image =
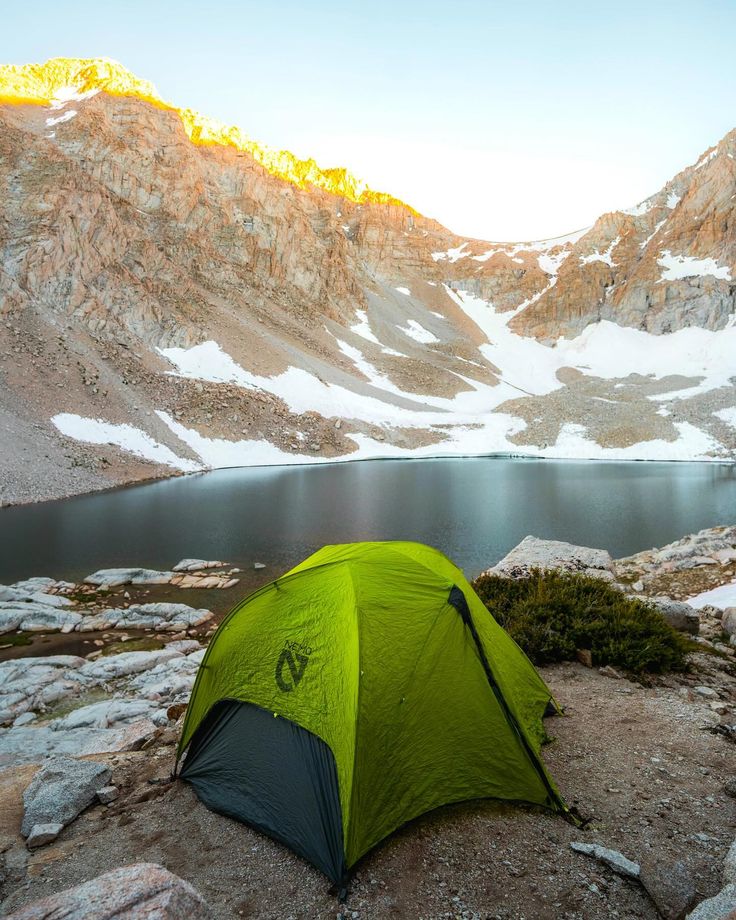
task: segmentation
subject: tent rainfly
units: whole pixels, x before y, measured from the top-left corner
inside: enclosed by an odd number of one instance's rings
[[[488,612],[459,569],[437,550],[414,542],[384,542],[327,546],[238,604],[215,632],[197,674],[178,750],[179,761],[186,752],[180,774],[209,808],[247,823],[287,845],[344,890],[351,869],[364,854],[404,823],[442,804],[487,797],[531,803],[564,813],[568,812],[539,755],[545,732],[541,720],[552,695],[528,659]]]

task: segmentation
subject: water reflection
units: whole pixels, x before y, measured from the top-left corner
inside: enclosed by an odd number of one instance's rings
[[[527,534],[605,547],[617,557],[669,541],[703,527],[736,522],[736,466],[700,463],[611,463],[474,458],[412,461],[376,461],[323,466],[226,470],[52,503],[0,510],[0,583],[40,574],[73,580],[101,566],[132,565],[167,568],[184,556],[224,559],[243,566],[266,560],[276,573],[325,543],[372,539],[416,539],[439,547],[473,575],[502,555]]]

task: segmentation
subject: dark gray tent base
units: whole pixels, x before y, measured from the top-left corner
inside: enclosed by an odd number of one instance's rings
[[[346,874],[338,781],[334,757],[329,747],[320,739],[302,727],[255,705],[232,700],[222,700],[212,708],[192,739],[181,772],[181,778],[191,784],[201,801],[209,808],[250,825],[286,845],[312,864],[341,888],[345,885]]]

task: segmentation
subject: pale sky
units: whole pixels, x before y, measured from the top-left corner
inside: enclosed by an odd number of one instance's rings
[[[560,235],[590,224],[600,213],[637,204],[736,125],[736,0],[579,2],[494,2],[479,0],[344,0],[280,1],[195,0],[75,0],[36,0],[31,4],[3,4],[0,61],[10,63],[40,62],[52,56],[111,57],[155,84],[165,99],[242,127],[253,139],[314,158],[323,166],[343,165],[377,189],[392,193],[460,234],[492,240],[528,240]]]

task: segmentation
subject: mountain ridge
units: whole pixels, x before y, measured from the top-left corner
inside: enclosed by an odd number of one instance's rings
[[[493,243],[459,237],[436,222],[384,200],[357,202],[308,182],[302,187],[269,170],[252,152],[232,145],[194,143],[178,111],[138,97],[97,92],[80,82],[49,102],[40,88],[33,106],[23,85],[0,105],[0,421],[6,436],[0,456],[0,502],[49,497],[177,470],[366,457],[511,453],[529,456],[732,460],[736,455],[736,327],[735,131],[637,207],[601,216],[590,228],[555,239],[522,243]]]

